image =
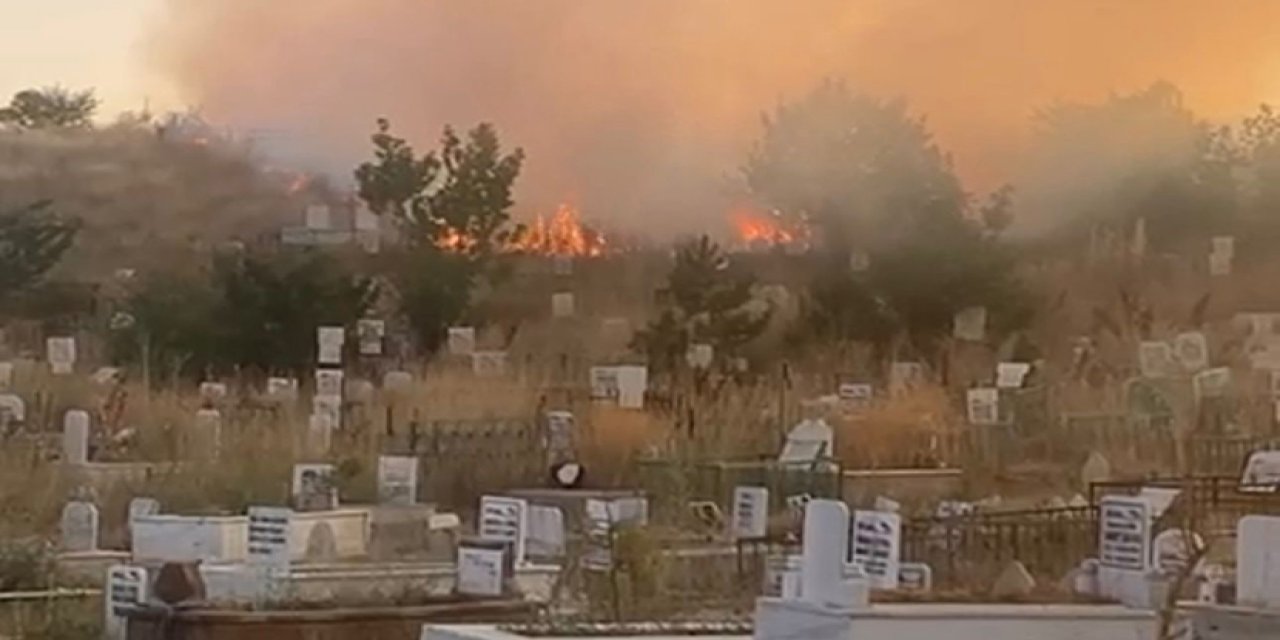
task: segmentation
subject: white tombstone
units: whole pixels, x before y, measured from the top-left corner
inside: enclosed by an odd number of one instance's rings
[[[201,399],[212,402],[219,402],[226,398],[228,391],[226,383],[207,381],[200,384],[198,392]]]
[[[385,391],[393,393],[402,393],[406,392],[412,387],[413,381],[413,376],[409,372],[403,371],[388,371],[383,378],[382,386]]]
[[[64,416],[63,435],[63,459],[65,463],[78,465],[88,463],[88,443],[90,431],[90,417],[87,411],[73,409],[67,411]]]
[[[104,637],[110,640],[127,640],[127,612],[144,604],[148,601],[148,582],[146,568],[124,565],[115,565],[108,568],[104,598],[105,615],[104,620]]]
[[[927,592],[932,590],[932,568],[926,563],[904,562],[899,565],[898,581],[899,588],[906,591]]]
[[[0,389],[7,389],[11,387],[13,383],[13,378],[14,366],[12,362],[5,361],[0,363]]]
[[[378,463],[378,473],[377,477],[379,501],[386,504],[411,505],[417,503],[417,488],[419,473],[419,458],[407,456],[380,456]]]
[[[848,561],[859,564],[865,572],[872,588],[890,590],[897,589],[900,560],[901,536],[901,523],[899,514],[891,512],[858,510],[854,512],[849,539]]]
[[[995,388],[975,388],[967,390],[967,415],[969,423],[975,425],[994,425],[999,423],[999,390]]]
[[[314,394],[318,396],[337,397],[341,397],[343,388],[344,373],[342,369],[330,368],[323,368],[315,370],[316,393]]]
[[[318,356],[318,362],[322,365],[340,365],[342,361],[342,353],[345,340],[345,329],[341,326],[322,326],[317,328]]]
[[[1106,496],[1101,499],[1099,518],[1099,562],[1102,567],[1145,573],[1150,567],[1152,513],[1150,503],[1144,498],[1123,496]]]
[[[56,375],[64,375],[72,373],[77,359],[76,341],[74,337],[51,337],[46,339],[46,357],[52,373]]]
[[[800,596],[804,600],[822,607],[850,608],[863,603],[856,602],[852,582],[846,576],[846,568],[850,516],[847,506],[839,500],[814,499],[808,502],[805,508],[801,560],[801,577]]]
[[[713,345],[705,343],[690,344],[686,357],[686,362],[691,368],[698,369],[706,369],[710,367],[714,358],[714,350]]]
[[[295,378],[281,377],[269,377],[267,383],[267,393],[268,397],[278,402],[290,402],[296,400],[298,396],[298,380]]]
[[[447,335],[447,340],[448,350],[451,355],[460,356],[468,356],[474,351],[476,339],[474,327],[449,327]]]
[[[856,408],[864,408],[870,404],[874,397],[874,389],[873,385],[866,383],[840,383],[837,389],[837,395],[839,399],[847,404]]]
[[[1207,367],[1209,363],[1208,344],[1205,335],[1200,332],[1185,332],[1176,336],[1174,343],[1174,353],[1175,357],[1185,371],[1192,372],[1197,372]]]
[[[591,394],[592,400],[617,400],[619,395],[619,387],[617,367],[609,366],[592,366],[589,371]]]
[[[1231,274],[1233,256],[1219,253],[1211,253],[1208,259],[1210,276],[1227,276]]]
[[[614,514],[606,500],[592,499],[588,498],[584,504],[586,548],[580,561],[584,569],[592,571],[607,571],[613,567],[613,542]]]
[[[490,549],[464,545],[459,545],[457,555],[457,574],[456,591],[462,595],[496,597],[502,595],[504,567],[504,551],[500,549]]]
[[[1168,576],[1176,575],[1187,568],[1187,563],[1197,550],[1203,547],[1204,542],[1197,532],[1175,528],[1165,530],[1156,535],[1152,542],[1153,556],[1151,563],[1164,574]]]
[[[953,319],[953,336],[958,339],[969,341],[981,341],[985,339],[985,330],[987,318],[987,311],[985,307],[977,306],[964,309],[956,313]]]
[[[529,556],[549,558],[563,557],[566,550],[565,526],[563,513],[559,508],[546,506],[529,505],[528,518],[526,552]]]
[[[322,511],[336,509],[338,502],[338,491],[335,480],[335,467],[331,464],[295,464],[293,468],[293,477],[291,494],[295,509],[302,511]]]
[[[1280,609],[1280,516],[1249,515],[1241,518],[1237,525],[1236,564],[1236,603],[1241,606],[1268,609]]]
[[[731,521],[731,536],[733,540],[756,539],[762,539],[767,537],[767,532],[769,512],[769,493],[767,487],[755,486],[738,486],[734,488]]]
[[[764,579],[764,595],[787,600],[798,600],[801,596],[800,590],[801,584],[802,558],[798,555],[781,555],[769,558],[766,564]]]
[[[486,495],[481,498],[479,516],[478,534],[482,539],[500,541],[510,544],[516,566],[523,565],[525,560],[528,516],[528,503],[522,499]]]
[[[290,562],[289,540],[293,513],[289,508],[258,506],[251,506],[248,510],[247,543],[247,560],[250,565],[267,569],[288,571]]]
[[[331,225],[330,210],[328,206],[323,204],[309,204],[305,207],[304,214],[306,229],[320,231],[329,230]]]
[[[574,316],[575,304],[574,294],[570,292],[559,292],[553,294],[551,299],[552,315],[555,318],[562,318]]]
[[[119,380],[122,371],[116,367],[109,367],[105,366],[99,368],[90,376],[90,380],[95,384],[104,386],[115,382]]]
[[[834,435],[832,429],[823,419],[810,419],[800,423],[789,432],[787,439],[778,461],[784,464],[810,464],[822,457],[829,457],[834,455]]]
[[[66,504],[62,512],[60,529],[62,541],[62,549],[69,552],[82,552],[93,551],[98,548],[99,528],[99,512],[97,507],[92,503],[80,501],[73,501]]]
[[[1002,389],[1016,389],[1022,387],[1025,379],[1029,372],[1031,367],[1030,363],[1020,362],[1002,362],[997,364],[996,381],[996,387]]]
[[[1193,389],[1196,399],[1199,399],[1222,396],[1230,385],[1231,379],[1231,370],[1225,366],[1201,371],[1193,377]]]
[[[6,421],[17,422],[21,423],[25,421],[25,403],[22,398],[14,394],[0,394],[0,424]]]
[[[1241,477],[1239,490],[1243,492],[1256,493],[1275,493],[1280,486],[1280,450],[1258,450],[1250,453],[1248,457]]]
[[[1173,349],[1167,342],[1159,341],[1142,341],[1139,346],[1139,368],[1143,377],[1152,378],[1164,378],[1172,374],[1176,369]]]
[[[478,377],[495,377],[505,375],[507,371],[507,353],[503,351],[475,351],[471,354],[473,373]]]
[[[359,351],[361,355],[370,356],[382,355],[385,332],[385,320],[365,318],[358,321],[357,326],[357,332]]]
[[[628,409],[643,409],[645,397],[647,390],[647,367],[640,365],[616,366],[616,371],[618,387],[618,407]]]

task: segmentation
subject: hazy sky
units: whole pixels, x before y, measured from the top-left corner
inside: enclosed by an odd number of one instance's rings
[[[147,99],[158,108],[176,106],[173,93],[149,71],[155,67],[146,62],[143,44],[151,26],[163,7],[163,0],[0,0],[0,97],[6,97],[24,88],[57,84],[72,88],[94,87],[104,102],[101,110],[106,114],[140,108]]]

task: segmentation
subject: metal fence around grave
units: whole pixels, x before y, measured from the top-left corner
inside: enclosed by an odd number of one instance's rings
[[[912,518],[902,524],[902,556],[904,561],[923,562],[932,566],[935,584],[942,588],[959,588],[980,585],[984,588],[1006,562],[1018,560],[1038,579],[1057,580],[1082,560],[1095,552],[1097,512],[1095,507],[1068,507],[1057,509],[982,513],[946,518]]]
[[[653,502],[651,508],[662,514],[673,514],[683,510],[688,501],[711,501],[723,506],[729,505],[735,486],[762,486],[769,489],[771,513],[784,509],[788,497],[806,494],[810,497],[840,499],[841,491],[842,469],[838,463],[823,461],[811,465],[783,464],[775,460],[682,462],[677,460],[653,459],[638,461],[641,487]]]
[[[534,420],[515,418],[511,419],[465,420],[436,420],[413,424],[403,433],[394,434],[386,444],[386,451],[419,457],[423,483],[427,495],[438,501],[457,507],[471,505],[465,502],[483,493],[539,482],[547,471],[541,426]]]
[[[1189,475],[1180,477],[1162,477],[1131,480],[1097,482],[1090,485],[1090,501],[1095,504],[1107,495],[1136,495],[1145,487],[1175,489],[1180,492],[1156,524],[1156,529],[1190,526],[1194,529],[1210,532],[1221,530],[1233,531],[1239,519],[1247,515],[1280,515],[1280,495],[1267,490],[1249,491],[1247,487],[1241,487],[1239,476],[1214,475],[1210,476]]]

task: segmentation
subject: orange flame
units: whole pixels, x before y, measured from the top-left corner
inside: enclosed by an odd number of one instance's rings
[[[758,213],[753,211],[742,209],[731,213],[731,220],[740,238],[744,243],[752,245],[760,244],[775,245],[792,244],[804,239],[807,234],[803,233],[803,229],[792,228],[785,224],[778,216]]]
[[[603,234],[580,223],[578,211],[569,204],[561,204],[549,219],[539,215],[525,233],[512,243],[511,249],[516,251],[546,255],[579,256],[601,256],[606,245]]]

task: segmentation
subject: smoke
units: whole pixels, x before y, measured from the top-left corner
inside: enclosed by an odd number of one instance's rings
[[[274,143],[343,177],[366,155],[375,116],[388,116],[395,129],[422,149],[434,147],[442,125],[493,121],[508,145],[525,147],[528,158],[518,194],[520,212],[551,211],[558,200],[575,199],[587,216],[639,231],[687,231],[721,223],[743,159],[759,131],[760,113],[834,75],[872,93],[905,97],[927,120],[971,190],[989,189],[1010,178],[1024,151],[1032,112],[1055,99],[1096,100],[1165,79],[1183,88],[1189,107],[1210,118],[1235,115],[1280,92],[1280,48],[1272,26],[1280,22],[1280,3],[1267,0],[1208,3],[1197,0],[1076,0],[1053,3],[1018,0],[803,0],[309,0],[305,2],[170,0],[164,20],[155,24],[152,55],[183,97],[216,123],[288,133]]]

